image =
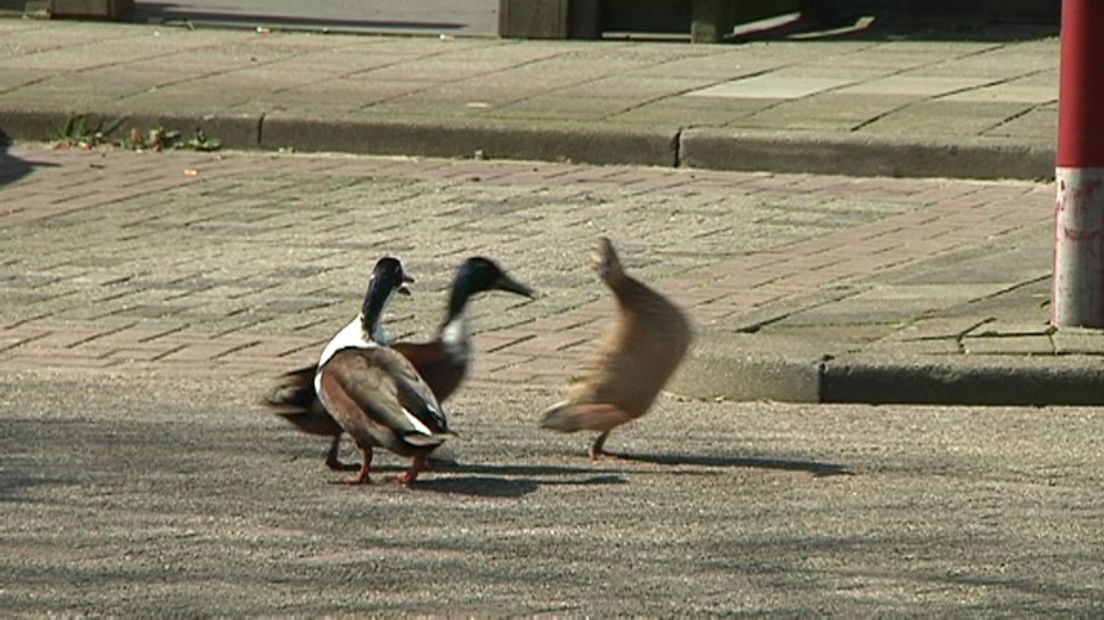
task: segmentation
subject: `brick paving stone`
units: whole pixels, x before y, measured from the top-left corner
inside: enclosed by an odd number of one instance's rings
[[[121,364],[133,362],[152,362],[163,358],[167,355],[172,352],[172,349],[165,349],[150,347],[123,347],[119,348],[111,348],[105,352],[104,357],[117,361]]]
[[[473,303],[478,368],[511,383],[563,382],[610,323],[615,304],[585,264],[591,241],[599,234],[612,234],[632,272],[682,302],[701,325],[736,327],[757,316],[776,316],[822,299],[814,293],[947,252],[976,241],[1045,223],[1052,211],[1053,187],[1017,182],[878,179],[517,162],[490,162],[260,154],[49,150],[31,145],[13,149],[14,156],[50,164],[1,189],[9,201],[0,221],[0,346],[24,342],[25,352],[13,358],[40,365],[60,354],[93,366],[199,368],[205,363],[239,372],[284,371],[294,359],[310,361],[356,309],[369,265],[383,252],[398,252],[419,280],[414,298],[397,300],[387,323],[393,337],[427,337],[440,318],[448,279],[462,256],[478,253],[496,256],[513,274],[542,291],[540,299],[522,303],[495,293]],[[14,304],[26,285],[4,273],[51,279],[47,296],[29,305]]]
[[[120,365],[120,360],[107,357],[100,357],[65,355],[53,355],[48,352],[42,353],[36,352],[34,353],[13,353],[0,360],[0,367],[16,370],[23,368],[70,368],[93,369],[106,369]]]
[[[29,346],[34,342],[44,338],[53,332],[34,328],[28,329],[17,327],[0,331],[0,353],[21,347]]]
[[[500,369],[512,367],[526,367],[528,363],[532,361],[535,356],[528,353],[519,353],[506,350],[497,351],[479,352],[475,358],[475,368],[485,368],[491,371],[496,371]]]

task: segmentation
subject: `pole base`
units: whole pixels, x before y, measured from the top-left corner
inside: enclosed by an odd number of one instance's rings
[[[1055,236],[1054,240],[1051,321],[1056,326],[1104,327],[1104,167],[1058,167],[1056,171]]]

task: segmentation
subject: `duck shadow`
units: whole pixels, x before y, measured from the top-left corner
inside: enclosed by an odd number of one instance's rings
[[[668,453],[658,454],[611,454],[618,461],[643,463],[672,466],[693,466],[723,468],[751,468],[806,472],[815,477],[850,476],[854,474],[846,466],[834,463],[808,460],[762,457],[734,457],[703,455],[693,455]]]
[[[414,489],[437,493],[478,497],[519,498],[539,490],[542,486],[609,485],[628,483],[622,472],[606,467],[601,468],[564,465],[502,465],[467,463],[443,463],[432,466],[414,485]],[[669,466],[691,466],[713,468],[748,468],[805,472],[817,478],[855,475],[846,466],[834,463],[808,460],[764,457],[735,457],[665,453],[652,454],[611,454],[610,464],[627,464],[636,463]],[[398,465],[380,465],[372,469],[379,472],[404,471],[405,467]]]
[[[11,138],[0,128],[0,186],[12,183],[31,173],[36,166],[56,167],[57,164],[27,161],[8,153],[11,143]]]
[[[518,498],[534,492],[543,486],[597,485],[626,484],[626,480],[617,472],[612,472],[608,469],[550,465],[499,465],[454,463],[434,466],[428,471],[444,475],[432,477],[419,478],[414,485],[415,489],[440,493],[483,497]]]
[[[615,474],[607,474],[587,477],[583,479],[565,480],[548,480],[529,478],[512,478],[496,476],[463,475],[428,479],[416,483],[417,489],[444,494],[464,495],[477,497],[518,498],[534,492],[543,486],[554,485],[586,485],[609,484],[625,484],[626,482],[622,477]]]
[[[539,485],[536,481],[529,479],[513,479],[501,477],[485,476],[451,476],[434,478],[421,479],[415,483],[416,490],[452,495],[464,495],[478,497],[513,498],[519,498],[534,492],[539,489]]]
[[[30,503],[42,503],[48,501],[38,496],[32,491],[39,487],[46,487],[64,484],[68,481],[58,477],[33,476],[21,472],[15,475],[6,475],[0,470],[0,504],[11,503],[25,504]]]

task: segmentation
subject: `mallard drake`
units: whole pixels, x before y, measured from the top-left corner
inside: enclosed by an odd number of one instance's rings
[[[531,298],[535,295],[533,290],[513,278],[492,260],[482,257],[472,257],[465,260],[459,267],[453,280],[446,314],[433,339],[423,343],[400,342],[391,346],[410,360],[441,402],[447,400],[457,389],[467,374],[472,357],[472,343],[465,312],[469,300],[480,292],[500,290]]]
[[[423,343],[400,342],[392,344],[392,348],[408,358],[431,389],[439,402],[445,402],[465,379],[472,358],[471,338],[465,314],[468,301],[479,292],[501,290],[528,297],[535,295],[532,289],[514,279],[492,260],[482,257],[470,257],[460,265],[452,282],[446,314],[433,339]],[[332,470],[349,468],[338,459],[342,429],[319,402],[313,384],[318,365],[310,365],[289,372],[277,378],[277,384],[265,402],[280,415],[306,433],[331,437],[332,441],[325,462]],[[386,338],[381,329],[380,338]]]
[[[542,412],[541,427],[564,432],[588,430],[601,432],[589,449],[590,458],[597,459],[606,455],[604,444],[611,430],[646,413],[685,355],[693,338],[692,328],[684,312],[664,296],[624,272],[610,239],[599,238],[591,257],[591,265],[615,295],[618,309],[615,325],[602,342],[591,360],[584,379],[570,387],[566,399]]]
[[[314,387],[323,406],[344,431],[350,434],[364,455],[359,472],[346,482],[353,484],[368,483],[374,447],[382,447],[401,455],[413,458],[412,466],[398,479],[404,485],[412,484],[423,467],[428,453],[443,443],[449,432],[446,413],[410,361],[384,344],[381,321],[384,309],[394,292],[406,292],[405,283],[413,280],[404,273],[400,261],[391,257],[383,257],[374,268],[360,314],[335,336],[324,348],[314,380]]]

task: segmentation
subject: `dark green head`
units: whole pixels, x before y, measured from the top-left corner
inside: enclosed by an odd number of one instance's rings
[[[466,259],[460,266],[453,281],[449,313],[450,318],[462,312],[469,298],[477,293],[495,290],[501,290],[532,298],[536,294],[532,289],[516,280],[508,274],[497,264],[488,258],[476,256]]]
[[[405,284],[415,281],[404,272],[401,262],[396,258],[388,256],[377,261],[370,277],[368,288],[362,307],[363,322],[370,326],[369,331],[374,332],[374,327],[378,322],[387,303],[395,292],[406,295],[411,295]]]

